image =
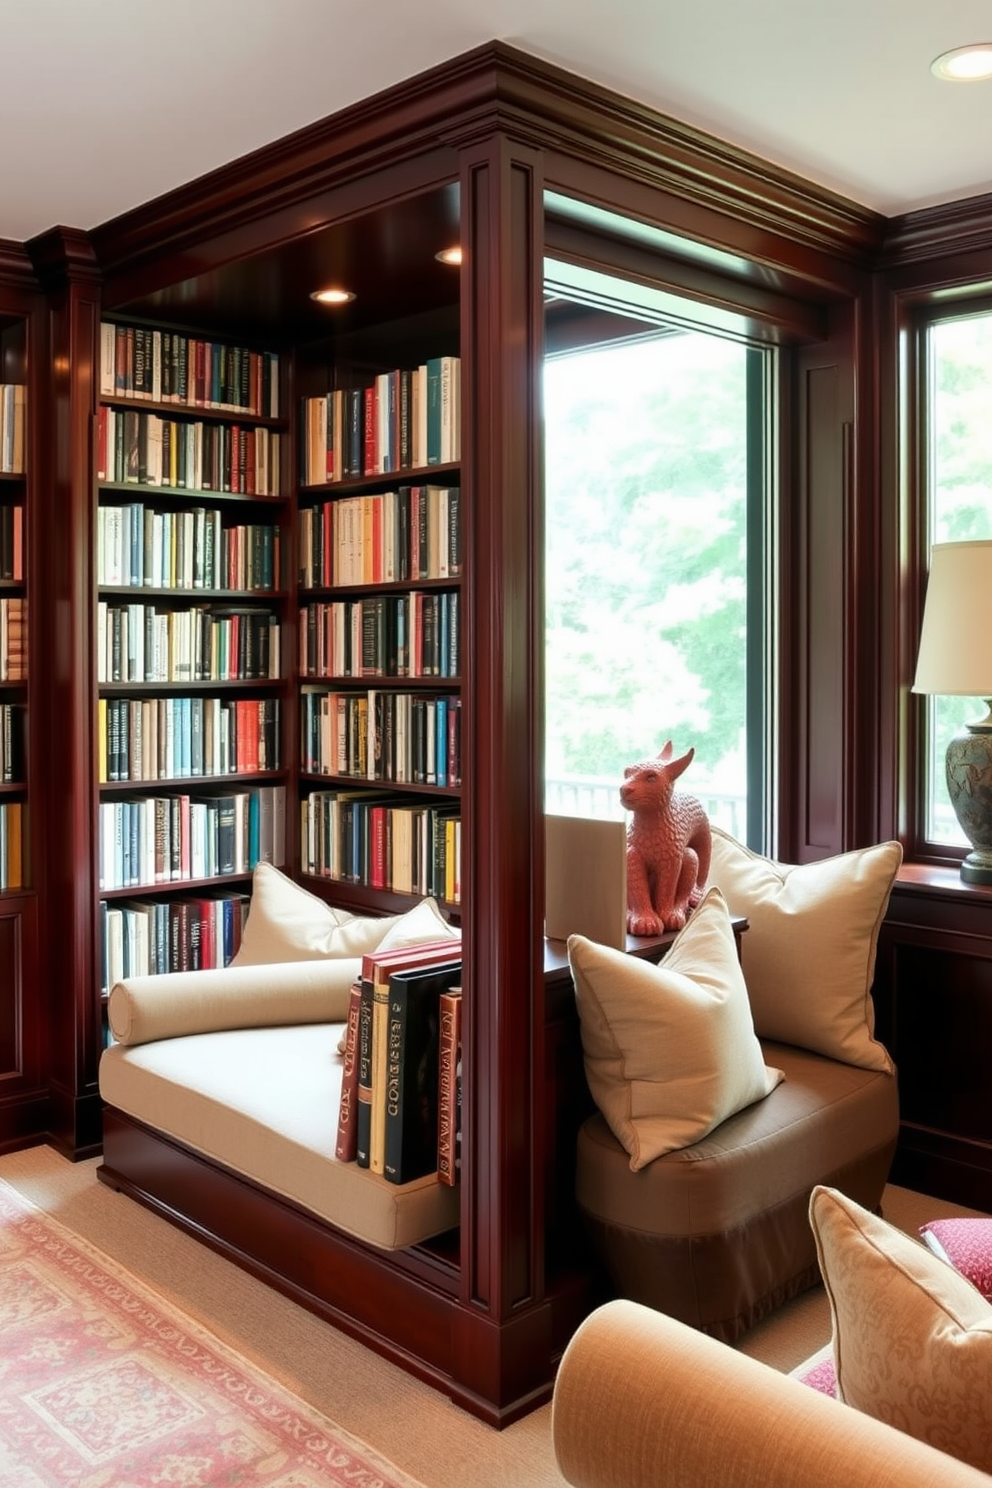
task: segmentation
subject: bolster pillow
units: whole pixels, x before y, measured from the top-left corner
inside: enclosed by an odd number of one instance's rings
[[[118,1043],[130,1045],[200,1033],[243,1028],[311,1023],[333,1023],[346,1021],[351,984],[360,976],[361,958],[334,959],[220,968],[128,978],[115,984],[107,1000],[110,1030]]]
[[[557,1376],[552,1411],[552,1437],[558,1468],[572,1488],[655,1488],[661,1484],[711,1488],[793,1488],[833,1488],[842,1483],[871,1483],[874,1488],[979,1488],[989,1477],[893,1427],[838,1402],[665,1315],[629,1301],[612,1301],[602,1306],[582,1323],[566,1349]]]

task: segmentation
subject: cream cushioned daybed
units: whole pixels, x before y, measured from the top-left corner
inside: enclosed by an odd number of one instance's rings
[[[456,947],[458,938],[427,899],[405,915],[369,920],[330,908],[266,864],[258,864],[241,952],[227,968],[129,978],[113,986],[107,1006],[114,1043],[104,1051],[98,1075],[104,1103],[367,1244],[390,1250],[410,1247],[458,1224],[458,1190],[429,1176],[399,1186],[335,1155],[343,1062],[341,1051],[351,984],[360,975],[362,954],[449,935]]]

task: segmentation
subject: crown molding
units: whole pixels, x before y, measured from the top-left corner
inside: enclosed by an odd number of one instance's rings
[[[200,271],[206,262],[198,250],[206,241],[230,237],[231,254],[265,245],[243,230],[268,218],[283,239],[319,229],[331,220],[330,192],[379,172],[395,181],[396,167],[408,167],[407,189],[458,179],[458,151],[480,136],[499,130],[547,153],[549,177],[556,159],[581,173],[583,166],[664,195],[651,202],[664,222],[667,202],[689,203],[698,210],[691,230],[701,230],[696,218],[711,213],[713,240],[718,242],[728,222],[747,228],[749,246],[771,265],[791,256],[782,245],[820,252],[847,265],[870,266],[881,242],[885,218],[750,154],[500,41],[485,45],[360,102],[101,225],[90,234],[98,263],[106,276],[128,276],[168,257],[187,276]]]

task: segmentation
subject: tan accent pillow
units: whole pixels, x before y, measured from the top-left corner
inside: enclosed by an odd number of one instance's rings
[[[592,1095],[611,1129],[629,1155],[631,1170],[638,1170],[665,1153],[695,1143],[736,1112],[767,1095],[784,1076],[766,1067],[754,1031],[729,913],[720,891],[710,890],[658,966],[577,935],[569,936],[567,946],[579,1013],[586,1073]]]
[[[893,1067],[887,1051],[874,1039],[874,1006],[871,997],[878,933],[902,858],[901,844],[891,841],[799,866],[784,865],[754,853],[721,829],[713,826],[709,883],[721,888],[732,914],[745,916],[750,924],[742,938],[742,962],[757,1036],[798,1046],[860,1067],[890,1072]]]
[[[832,1315],[834,1359],[839,1397],[848,1404],[988,1473],[992,1472],[992,1307],[972,1284],[919,1243],[833,1189],[818,1185],[811,1194],[810,1217]]]

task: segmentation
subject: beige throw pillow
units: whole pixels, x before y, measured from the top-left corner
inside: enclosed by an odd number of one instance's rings
[[[811,1194],[810,1217],[832,1315],[834,1360],[838,1395],[848,1404],[988,1473],[992,1472],[992,1307],[971,1283],[919,1243],[833,1189],[818,1185]]]
[[[378,917],[360,916],[330,906],[266,862],[259,862],[253,873],[252,895],[240,947],[231,964],[240,966],[357,957],[379,949],[411,945],[449,933],[456,939],[460,933],[448,925],[433,898],[420,901],[404,914]]]
[[[714,827],[709,883],[721,888],[732,915],[744,915],[750,923],[742,938],[742,963],[757,1036],[790,1044],[860,1067],[891,1072],[889,1053],[874,1039],[874,1006],[871,997],[878,933],[902,858],[900,843],[892,841],[799,866],[781,864],[756,854],[721,829]]]
[[[783,1077],[779,1071],[766,1068],[754,1031],[729,913],[720,891],[710,890],[658,966],[575,934],[566,943],[579,1012],[586,1073],[590,1090],[610,1128],[630,1156],[630,1169],[637,1171],[657,1157],[700,1140],[731,1115],[768,1094]]]
[[[379,923],[389,925],[376,948],[379,952],[419,944],[426,941],[447,938],[460,941],[460,929],[451,925],[445,918],[434,897],[426,897],[404,914]]]

